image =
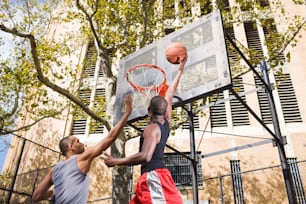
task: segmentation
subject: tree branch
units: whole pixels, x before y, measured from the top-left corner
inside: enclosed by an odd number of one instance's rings
[[[14,104],[12,108],[11,107],[11,111],[5,114],[4,113],[4,118],[8,118],[12,116],[17,112],[19,105],[19,90],[17,89],[18,90],[14,90],[16,94],[16,96],[14,100]]]
[[[301,25],[297,27],[297,29],[293,34],[284,44],[283,48],[275,55],[267,60],[267,62],[269,62],[273,60],[279,56],[280,54],[284,52],[284,51],[294,39],[298,34],[303,27],[306,23],[306,19],[304,19],[304,20],[301,24]]]
[[[43,116],[43,117],[37,120],[36,120],[32,123],[28,125],[24,126],[21,127],[13,130],[5,130],[2,128],[0,132],[0,135],[4,135],[16,132],[23,130],[25,130],[33,126],[39,122],[47,118],[50,118],[55,116],[56,115],[60,114],[62,112],[58,112],[56,113],[55,113],[51,115],[47,116]]]
[[[108,122],[104,119],[96,114],[85,105],[79,98],[75,96],[65,89],[53,83],[47,78],[44,76],[41,67],[38,57],[37,51],[36,47],[37,47],[34,35],[22,33],[18,31],[15,28],[11,29],[2,24],[0,24],[0,30],[24,38],[29,39],[31,47],[31,52],[33,59],[36,71],[37,71],[39,81],[40,81],[48,87],[64,96],[69,99],[77,105],[86,113],[94,119],[100,122],[104,125],[105,125],[108,130],[111,128]]]
[[[97,9],[99,6],[98,1],[96,1],[94,12],[90,15],[88,13],[85,8],[81,5],[79,0],[76,0],[77,8],[82,11],[89,23],[90,29],[96,42],[99,49],[98,50],[98,56],[102,58],[100,59],[103,59],[103,63],[105,64],[105,67],[111,67],[111,64],[108,57],[107,51],[103,46],[101,41],[99,38],[93,22],[93,18],[96,13],[97,13]],[[113,78],[113,73],[112,75],[111,69],[103,69],[100,65],[100,70],[101,68],[104,70],[102,70],[108,78]]]

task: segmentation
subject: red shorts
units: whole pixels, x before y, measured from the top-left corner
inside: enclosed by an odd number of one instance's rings
[[[131,200],[129,204],[181,204],[183,203],[179,192],[176,187],[169,170],[165,168],[157,169],[149,172],[143,173],[140,177],[136,187],[135,197]]]

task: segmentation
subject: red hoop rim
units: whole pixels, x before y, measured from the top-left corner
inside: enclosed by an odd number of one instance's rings
[[[144,93],[144,91],[150,90],[154,90],[160,95],[164,97],[166,92],[168,88],[168,85],[165,83],[167,82],[166,73],[162,68],[156,65],[152,64],[138,64],[131,67],[126,71],[126,75],[125,76],[127,80],[128,83],[136,90],[142,93]],[[158,85],[148,86],[147,87],[138,85],[133,82],[129,79],[129,73],[141,67],[144,67],[153,68],[159,71],[163,74],[164,78],[162,82]]]

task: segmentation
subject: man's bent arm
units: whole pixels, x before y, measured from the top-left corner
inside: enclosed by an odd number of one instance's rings
[[[48,189],[53,185],[52,178],[52,170],[50,170],[47,175],[43,180],[37,187],[34,192],[32,196],[32,200],[33,202],[37,202],[43,200],[45,200],[53,196],[54,194],[54,190],[52,189]]]

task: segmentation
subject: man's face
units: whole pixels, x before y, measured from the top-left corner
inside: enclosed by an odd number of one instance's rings
[[[71,144],[71,148],[74,152],[76,154],[80,154],[84,152],[85,150],[84,144],[80,142],[78,138],[74,137],[73,136]]]

